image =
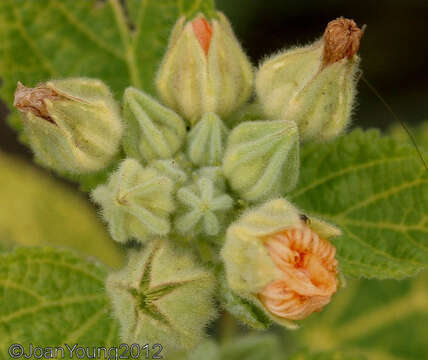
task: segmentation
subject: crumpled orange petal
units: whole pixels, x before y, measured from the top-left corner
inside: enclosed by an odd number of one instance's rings
[[[305,224],[302,228],[290,229],[265,237],[264,243],[272,259],[283,274],[282,278],[267,285],[259,294],[260,300],[269,311],[277,316],[292,320],[300,320],[317,311],[330,302],[332,295],[337,291],[337,263],[334,246],[326,240],[321,238]]]

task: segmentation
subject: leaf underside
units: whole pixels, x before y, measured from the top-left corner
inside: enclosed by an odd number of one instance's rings
[[[118,333],[118,325],[111,317],[109,300],[104,290],[105,268],[81,259],[71,252],[49,248],[17,248],[14,252],[1,255],[0,264],[0,358],[6,359],[8,348],[12,343],[19,343],[23,345],[28,353],[28,343],[43,347],[63,346],[67,344],[73,347],[76,343],[83,347],[105,346],[105,347],[119,344]]]

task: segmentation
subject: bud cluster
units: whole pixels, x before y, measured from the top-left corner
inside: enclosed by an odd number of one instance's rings
[[[122,326],[122,336],[125,342],[165,342],[174,347],[191,347],[201,338],[204,327],[215,315],[213,300],[216,276],[210,268],[221,269],[217,281],[226,280],[222,287],[261,310],[265,317],[289,327],[296,327],[292,320],[301,320],[326,305],[339,287],[339,269],[331,239],[340,234],[338,229],[317,219],[304,215],[284,198],[298,183],[300,142],[330,139],[344,131],[348,123],[355,95],[356,73],[359,61],[357,54],[362,33],[353,21],[341,18],[329,23],[322,39],[308,46],[291,49],[267,59],[255,72],[224,15],[219,13],[212,19],[199,14],[193,19],[180,18],[172,33],[167,51],[155,78],[160,100],[132,87],[125,89],[121,112],[106,85],[98,80],[81,78],[50,81],[30,89],[18,83],[14,104],[22,114],[26,136],[38,162],[57,171],[84,174],[107,169],[116,158],[123,157],[117,168],[110,173],[106,183],[95,188],[91,195],[107,224],[112,238],[119,243],[137,242],[142,250],[132,253],[126,267],[119,272],[111,274],[107,282],[115,314]],[[233,113],[249,113],[236,124]],[[254,104],[249,102],[254,89],[257,96]],[[194,257],[200,255],[202,266]]]

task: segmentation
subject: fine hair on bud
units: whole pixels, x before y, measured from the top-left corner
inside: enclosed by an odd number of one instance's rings
[[[296,122],[299,129],[300,139],[304,142],[315,140],[329,140],[342,133],[349,125],[356,93],[357,74],[359,63],[358,51],[362,32],[353,20],[339,18],[329,23],[322,38],[307,46],[294,48],[284,51],[265,60],[260,66],[256,76],[256,90],[258,99],[261,104],[266,115],[272,119],[281,118]]]
[[[222,13],[217,13],[216,17],[208,19],[200,13],[193,19],[187,22],[184,17],[178,20],[172,32],[167,50],[156,77],[156,87],[163,102],[186,119],[193,125],[199,121],[205,113],[215,113],[224,119],[248,100],[252,92],[253,78],[253,70],[251,65],[234,34],[230,24]]]
[[[320,220],[306,216],[284,199],[275,199],[248,211],[228,228],[225,244],[221,252],[225,266],[228,285],[234,292],[247,299],[255,305],[274,321],[288,327],[295,327],[294,320],[300,320],[321,309],[330,302],[332,295],[337,291],[339,284],[338,262],[335,257],[336,250],[329,240],[341,233],[338,229]]]
[[[155,169],[150,167],[143,167],[136,159],[126,159],[120,165],[118,170],[111,175],[107,184],[98,186],[91,194],[94,201],[101,206],[101,212],[108,225],[112,238],[116,241],[123,243],[134,238],[139,242],[146,242],[154,236],[167,235],[171,229],[170,214],[175,210],[175,203],[173,198],[174,184],[172,180]]]
[[[127,266],[121,270],[110,274],[106,283],[106,287],[112,302],[114,315],[121,325],[121,340],[129,344],[138,343],[159,343],[167,349],[190,349],[203,339],[205,327],[215,317],[216,313],[213,299],[215,287],[215,278],[211,272],[199,265],[189,251],[172,246],[168,240],[155,239],[139,251],[131,252]]]
[[[19,82],[15,94],[14,105],[22,115],[25,136],[38,162],[61,173],[84,174],[98,171],[108,166],[112,161],[119,150],[123,126],[119,113],[119,108],[106,85],[99,80],[82,78],[75,79],[53,80],[30,89]]]

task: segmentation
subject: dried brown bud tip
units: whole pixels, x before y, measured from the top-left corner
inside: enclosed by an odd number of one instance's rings
[[[25,113],[30,112],[37,116],[45,119],[50,122],[55,123],[53,119],[50,117],[46,108],[45,99],[54,100],[62,97],[52,89],[43,85],[36,86],[35,88],[30,88],[25,86],[19,81],[15,93],[14,106],[20,111]]]
[[[351,59],[359,49],[360,45],[360,42],[363,32],[356,24],[353,20],[347,19],[342,17],[328,23],[324,35],[324,40],[325,46],[324,50],[323,63],[324,67],[346,58]]]

